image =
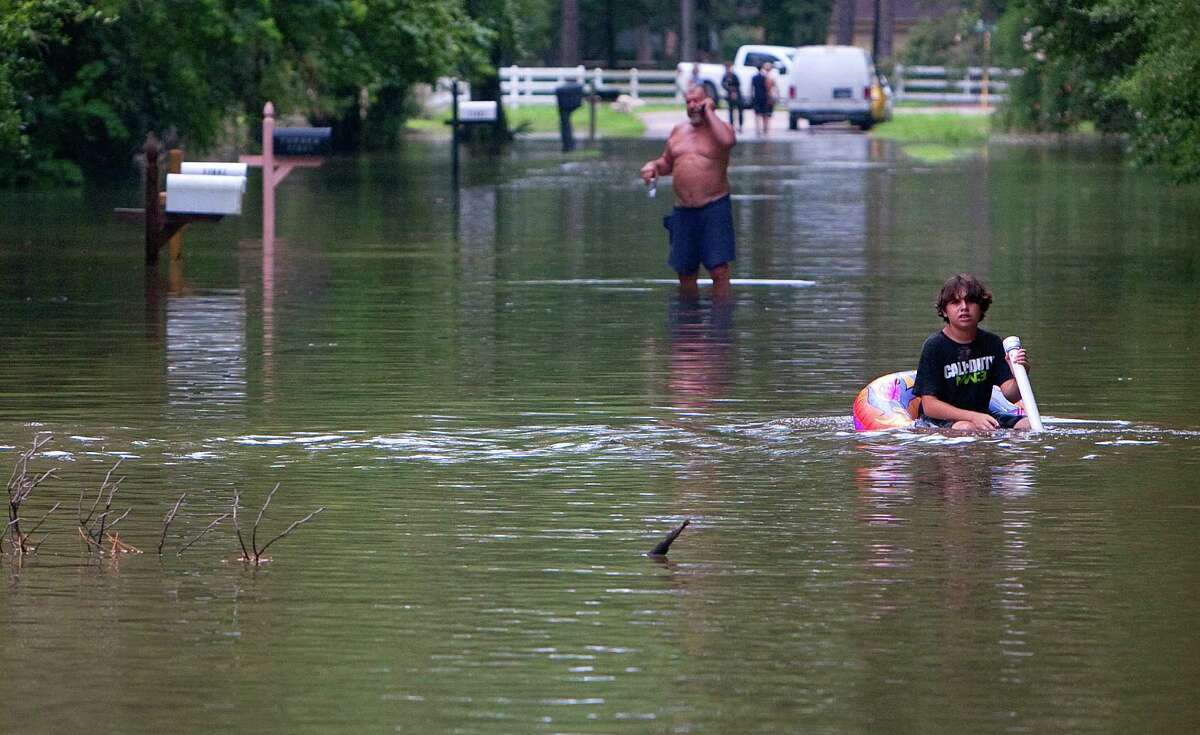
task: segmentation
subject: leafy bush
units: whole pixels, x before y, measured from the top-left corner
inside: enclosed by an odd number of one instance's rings
[[[1002,113],[1002,120],[1011,127],[1040,131],[1062,132],[1073,129],[1084,121],[1093,121],[1101,132],[1119,132],[1131,130],[1134,122],[1126,104],[1116,93],[1118,82],[1140,55],[1144,41],[1134,22],[1132,3],[1128,0],[1072,0],[1068,4],[1046,0],[1020,0],[1010,6],[1001,22],[998,42],[1026,73],[1010,85],[1008,103]]]
[[[1178,180],[1200,180],[1200,46],[1195,42],[1200,30],[1200,7],[1192,0],[1154,0],[1154,12],[1139,16],[1138,21],[1148,39],[1145,50],[1117,85],[1115,93],[1127,105],[1134,120],[1133,149],[1140,162],[1161,165]]]
[[[264,102],[271,99],[280,113],[300,115],[335,127],[335,142],[341,146],[386,145],[398,138],[408,86],[441,74],[487,66],[481,52],[491,33],[467,16],[461,0],[273,0],[190,0],[186,2],[148,2],[133,0],[0,0],[0,184],[22,184],[42,180],[70,181],[87,172],[127,165],[147,132],[175,130],[192,153],[212,146],[236,118],[247,128],[258,121]]]
[[[78,0],[19,0],[6,3],[0,13],[0,183],[77,182],[80,178],[79,168],[71,162],[59,159],[52,150],[40,145],[36,134],[37,108],[42,104],[45,82],[44,62],[47,57],[66,45],[68,40],[64,27],[72,23],[83,22],[98,15],[98,11],[86,9]]]

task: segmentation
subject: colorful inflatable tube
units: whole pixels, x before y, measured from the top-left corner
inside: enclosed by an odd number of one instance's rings
[[[912,392],[917,371],[903,371],[882,376],[867,384],[858,394],[853,404],[854,428],[860,431],[871,431],[912,427],[918,415],[919,398]],[[997,387],[993,387],[992,397],[989,408],[992,413],[1024,415],[1024,411],[1019,404],[1013,404],[1006,399]]]

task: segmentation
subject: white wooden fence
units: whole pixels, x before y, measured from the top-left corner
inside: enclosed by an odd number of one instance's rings
[[[547,105],[556,103],[555,89],[562,84],[581,84],[590,83],[597,87],[615,88],[635,99],[655,99],[663,101],[682,101],[675,86],[675,71],[629,69],[625,70],[608,70],[597,68],[589,70],[582,66],[572,67],[525,67],[511,66],[500,69],[501,91],[505,105],[514,108],[523,105]]]
[[[1008,87],[1008,80],[1020,75],[1023,70],[990,67],[986,71],[981,67],[969,67],[965,69],[955,69],[939,66],[911,66],[897,65],[891,82],[896,101],[917,101],[968,104],[979,104],[986,95],[988,102],[999,102],[1003,100]]]
[[[682,102],[675,80],[675,70],[610,70],[595,68],[589,70],[584,67],[527,67],[511,66],[500,69],[502,95],[505,105],[515,108],[524,105],[555,105],[555,89],[562,84],[592,84],[597,87],[615,88],[635,99]],[[919,101],[937,103],[978,104],[986,98],[988,102],[999,102],[1004,99],[1010,79],[1021,74],[1022,70],[988,67],[986,76],[982,67],[959,69],[937,66],[897,65],[891,83],[896,101]]]

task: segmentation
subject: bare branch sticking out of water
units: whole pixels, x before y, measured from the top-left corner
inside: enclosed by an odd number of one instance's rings
[[[134,553],[139,554],[143,553],[140,549],[121,540],[119,534],[113,533],[106,533],[105,540],[103,544],[90,537],[83,527],[78,527],[77,530],[82,540],[90,547],[95,549],[102,557],[106,552],[113,560],[122,554]]]
[[[115,557],[119,554],[128,553],[134,553],[139,554],[143,553],[140,549],[120,540],[119,534],[109,533],[105,535],[111,546],[110,555]]]
[[[46,519],[60,507],[61,503],[56,502],[37,522],[28,532],[21,533],[22,544],[19,548],[19,552],[23,554],[32,553],[38,549],[45,541],[49,537],[49,533],[45,534],[36,543],[32,541],[32,537],[40,528],[45,523]],[[6,526],[6,531],[8,526],[15,526],[20,519],[16,519]],[[0,534],[1,539],[4,534]]]
[[[109,521],[113,512],[111,508],[113,499],[125,478],[121,477],[113,483],[112,476],[123,460],[118,458],[103,480],[92,505],[85,516],[82,510],[84,491],[79,495],[78,518],[79,526],[90,545],[103,553],[102,542],[110,531],[133,510],[129,509],[114,520]],[[104,510],[98,514],[96,512],[103,500]]]
[[[41,474],[30,474],[29,464],[32,459],[52,438],[51,434],[36,435],[30,448],[19,455],[15,463],[6,487],[8,504],[8,521],[0,535],[0,551],[3,550],[4,539],[8,537],[11,548],[19,555],[33,553],[39,544],[32,544],[30,537],[59,506],[57,502],[30,531],[24,532],[21,528],[21,507],[29,498],[37,487],[54,475],[57,469],[53,468]]]
[[[325,510],[324,506],[317,509],[303,518],[294,522],[283,532],[279,534],[266,543],[262,548],[256,552],[257,556],[261,556],[267,549],[271,545],[276,541],[281,539],[289,535],[298,527],[310,521],[317,515]]]
[[[272,538],[259,549],[257,542],[257,531],[265,512],[280,486],[278,482],[269,493],[257,516],[251,532],[251,543],[248,551],[244,542],[236,520],[236,508],[238,498],[235,494],[234,513],[235,526],[242,551],[242,557],[238,560],[247,563],[252,563],[257,566],[270,560],[262,556],[268,547],[277,541],[288,536],[298,527],[310,521],[317,515],[326,509],[321,507],[304,517],[292,523],[281,533]]]
[[[232,518],[237,538],[242,551],[242,559],[245,560],[251,558],[243,538],[238,520],[237,512],[240,501],[240,492],[235,490],[232,508]]]
[[[37,532],[49,516],[59,508],[61,504],[60,502],[56,502],[29,531],[27,535],[31,536],[33,534]]]
[[[169,526],[176,516],[186,497],[186,493],[182,493],[172,508],[168,512],[164,518],[162,533],[160,539],[157,550],[158,556],[162,557],[162,552]]]
[[[259,554],[256,540],[258,527],[267,508],[270,504],[275,493],[280,488],[280,483],[276,483],[272,490],[269,492],[267,497],[256,518],[252,531],[251,548],[255,550],[256,559]]]
[[[668,553],[671,545],[682,532],[689,524],[690,520],[686,519],[679,526],[674,529],[658,544],[648,553],[648,556],[655,557],[665,557]]]
[[[181,556],[189,547],[197,542],[205,535],[225,519],[231,515],[227,513],[218,517],[213,521],[202,531],[190,541],[183,545],[177,553],[177,556]]]
[[[94,501],[86,517],[83,515],[82,508],[83,499],[86,491],[81,489],[78,506],[78,514],[80,525],[86,528],[91,520],[104,494],[105,489],[108,488],[111,478],[113,472],[120,466],[122,459],[119,457],[113,467],[107,472],[105,477]],[[116,488],[124,478],[121,478],[112,489],[109,496],[109,502],[111,503],[112,494],[115,493]]]
[[[88,545],[93,547],[100,548],[99,544],[96,541],[89,537],[83,527],[77,527],[77,531],[81,539]]]

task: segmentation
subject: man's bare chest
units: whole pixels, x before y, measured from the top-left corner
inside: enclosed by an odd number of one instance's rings
[[[718,144],[708,136],[692,136],[687,138],[670,141],[670,147],[672,156],[677,159],[689,157],[698,157],[718,161],[724,159],[724,152]]]

